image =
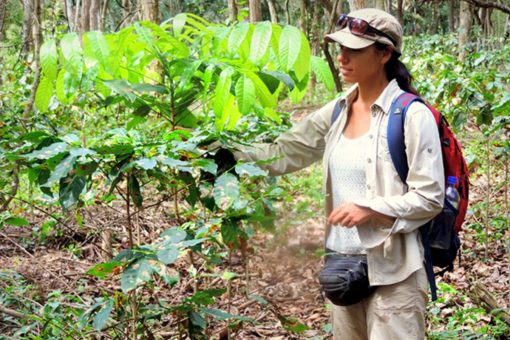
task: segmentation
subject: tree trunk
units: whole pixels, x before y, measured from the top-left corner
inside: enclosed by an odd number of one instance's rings
[[[365,1],[363,0],[349,0],[349,5],[350,11],[352,11],[360,9],[365,8]]]
[[[391,14],[393,14],[392,1],[390,0],[386,0],[386,11]]]
[[[403,26],[404,22],[403,15],[403,0],[397,0],[397,18],[401,25]]]
[[[0,4],[0,46],[2,45],[4,38],[4,23],[6,15],[6,1],[1,1]],[[4,54],[0,53],[0,65],[4,64],[3,63],[3,55]],[[3,83],[3,81],[1,71],[0,74],[0,87]]]
[[[142,20],[153,21],[151,22],[159,23],[159,1],[157,0],[144,0],[141,2],[142,14]]]
[[[307,34],[307,19],[306,21],[307,15],[307,5],[306,0],[300,0],[300,18],[299,20],[300,24],[300,28],[303,33]]]
[[[90,11],[89,11],[91,6],[92,0],[81,0],[82,5],[81,6],[81,12],[80,10],[81,15],[80,34],[81,35],[86,32],[91,30],[90,29]]]
[[[62,0],[65,16],[66,16],[69,29],[72,32],[76,31],[76,28],[74,24],[75,20],[75,14],[73,4],[71,0]]]
[[[261,4],[260,0],[249,0],[249,19],[251,23],[255,23],[261,21],[262,21]]]
[[[237,16],[238,14],[236,2],[235,0],[228,0],[228,4],[229,18],[231,22],[236,22],[237,20]]]
[[[455,32],[456,23],[455,16],[455,9],[456,1],[454,0],[448,0],[448,29],[450,33],[451,33]]]
[[[375,8],[382,10],[386,10],[386,7],[385,0],[376,0],[375,3]]]
[[[464,1],[460,1],[460,13],[459,36],[459,60],[462,61],[465,59],[466,55],[465,47],[469,40],[469,36],[471,28],[472,21],[470,4]]]
[[[99,18],[99,30],[101,31],[105,31],[105,26],[107,9],[108,9],[109,0],[104,0],[104,2],[101,8],[101,12]]]
[[[34,75],[34,80],[31,87],[31,93],[28,101],[24,109],[22,120],[26,128],[30,120],[30,114],[32,110],[35,99],[35,95],[40,82],[40,48],[43,42],[42,29],[41,25],[42,23],[42,0],[31,0],[31,8],[33,12],[31,12],[33,32],[32,32],[34,40],[33,42],[34,52],[34,59],[33,57],[35,74]]]
[[[269,9],[271,20],[272,23],[279,23],[277,10],[273,0],[267,0],[267,2]]]
[[[431,0],[432,12],[432,19],[430,25],[429,33],[432,34],[436,34],[438,33],[439,15],[439,4],[438,0],[433,0],[432,2]]]
[[[99,24],[100,22],[101,8],[100,4],[100,0],[91,0],[89,11],[89,30],[98,30],[100,26]]]
[[[285,12],[286,22],[287,25],[290,25],[290,17],[289,4],[289,0],[285,0],[285,5],[284,3],[285,8]]]
[[[23,40],[22,53],[25,54],[32,50],[33,45],[32,28],[33,18],[32,20],[33,10],[33,0],[23,0],[23,12],[24,10],[23,19]]]

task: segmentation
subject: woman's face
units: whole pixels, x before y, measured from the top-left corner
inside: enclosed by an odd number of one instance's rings
[[[337,57],[341,67],[341,71],[344,81],[350,83],[371,84],[369,83],[380,77],[385,76],[384,65],[389,59],[391,55],[390,51],[377,49],[374,45],[361,49],[352,49],[342,46],[340,54]]]

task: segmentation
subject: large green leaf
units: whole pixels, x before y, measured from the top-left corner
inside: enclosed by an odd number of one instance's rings
[[[186,23],[187,18],[187,14],[185,13],[181,13],[172,18],[172,24],[173,32],[174,36],[179,37],[181,34],[184,27]]]
[[[277,104],[277,99],[269,90],[265,83],[261,79],[258,75],[251,71],[247,71],[246,76],[250,78],[253,82],[255,86],[256,92],[261,104],[265,107],[269,107],[274,108]]]
[[[50,178],[48,180],[43,186],[50,187],[55,183],[61,179],[66,177],[73,168],[76,159],[77,158],[70,155],[69,155],[61,161],[54,170],[51,174]]]
[[[232,77],[233,71],[231,67],[224,69],[221,73],[219,77],[218,83],[215,90],[214,96],[214,100],[213,109],[216,117],[221,118],[223,114],[226,104],[231,94],[230,91],[232,81]]]
[[[143,201],[143,197],[141,193],[140,186],[140,185],[137,179],[134,175],[130,175],[128,181],[129,192],[130,196],[132,199],[134,204],[138,207],[142,207]]]
[[[106,279],[107,275],[113,272],[115,268],[117,268],[123,265],[123,262],[122,262],[114,260],[108,262],[100,263],[94,266],[87,271],[86,274],[98,277],[102,279]]]
[[[236,92],[236,97],[238,105],[239,111],[243,114],[248,114],[252,107],[255,102],[256,96],[255,86],[252,80],[244,75],[242,75],[237,81],[235,90]]]
[[[30,225],[28,221],[26,219],[14,216],[10,216],[3,221],[6,225],[7,224],[15,226],[28,226]]]
[[[114,306],[114,302],[112,299],[108,299],[102,309],[98,312],[94,318],[92,326],[97,331],[101,331],[106,325]]]
[[[255,64],[258,64],[264,57],[268,52],[268,48],[271,40],[272,28],[271,23],[266,21],[257,23],[254,30],[251,42],[249,60]]]
[[[29,160],[37,159],[44,160],[49,159],[61,153],[66,152],[68,147],[67,143],[62,142],[58,142],[42,148],[40,150],[36,150],[24,156]]]
[[[94,56],[96,59],[105,69],[109,69],[109,63],[108,61],[110,53],[108,45],[104,36],[102,32],[98,31],[92,31],[84,33],[84,49],[86,54]],[[90,48],[90,52],[86,50]]]
[[[160,237],[161,237],[166,241],[172,242],[173,243],[177,243],[185,239],[186,237],[186,232],[183,230],[176,227],[169,229],[161,233]]]
[[[72,73],[76,78],[81,78],[83,62],[82,55],[82,49],[79,38],[77,33],[68,33],[61,39],[60,44],[62,54],[63,58],[62,63],[68,72]]]
[[[112,80],[104,81],[103,84],[107,86],[132,103],[136,100],[137,96],[133,92],[133,90],[131,84],[127,81],[123,79],[114,79],[116,80]]]
[[[171,244],[167,244],[163,246],[162,245],[162,249],[158,250],[157,255],[158,260],[167,265],[174,263],[178,258],[179,254],[179,250],[177,246]]]
[[[325,85],[328,90],[333,90],[335,86],[333,76],[327,62],[323,59],[317,56],[311,56],[311,67],[316,76],[317,80]]]
[[[301,33],[299,29],[293,26],[288,25],[283,28],[280,36],[279,47],[279,59],[281,68],[285,71],[292,69],[296,62],[301,49],[302,49],[302,44]]]
[[[228,49],[229,53],[233,56],[237,53],[240,47],[243,43],[247,36],[250,28],[250,24],[245,22],[237,24],[233,26],[228,39]]]
[[[54,39],[49,39],[42,44],[40,51],[40,58],[41,68],[43,73],[46,77],[52,81],[56,79],[57,75],[57,61],[58,57],[57,53],[56,44]]]
[[[86,183],[86,178],[79,176],[75,176],[69,180],[61,180],[60,183],[59,196],[59,200],[62,206],[65,210],[67,209],[77,202],[81,193],[85,187]]]
[[[213,191],[213,195],[215,200],[216,205],[222,209],[225,210],[232,206],[235,202],[239,200],[240,196],[240,189],[239,182],[236,176],[229,173],[225,173],[216,179]]]
[[[301,40],[300,48],[298,56],[296,61],[293,66],[294,71],[298,81],[299,82],[303,81],[310,73],[310,61],[311,55],[310,46],[306,37],[302,32],[300,32]]]
[[[121,288],[124,293],[126,293],[136,288],[140,283],[147,282],[151,279],[152,273],[154,272],[154,268],[150,263],[151,260],[141,259],[129,265],[123,272],[121,276]]]
[[[53,91],[53,81],[46,77],[44,75],[41,79],[35,95],[35,107],[41,112],[45,112],[48,108]]]

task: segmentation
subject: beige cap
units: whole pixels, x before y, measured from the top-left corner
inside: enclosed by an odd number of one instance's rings
[[[401,53],[403,29],[397,19],[388,13],[378,9],[370,8],[366,8],[351,12],[347,15],[350,17],[362,19],[368,22],[370,26],[388,35],[396,42],[396,46],[391,40],[384,36],[376,35],[378,34],[370,35],[358,36],[351,33],[348,26],[338,31],[332,33],[325,36],[325,40],[328,42],[337,42],[346,47],[354,49],[361,49],[369,46],[375,43],[376,41],[393,47],[396,52]]]

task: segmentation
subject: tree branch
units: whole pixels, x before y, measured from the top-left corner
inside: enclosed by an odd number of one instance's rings
[[[462,0],[480,8],[495,8],[500,10],[501,11],[510,15],[510,6],[508,6],[502,3],[500,3],[493,1],[470,0]]]

